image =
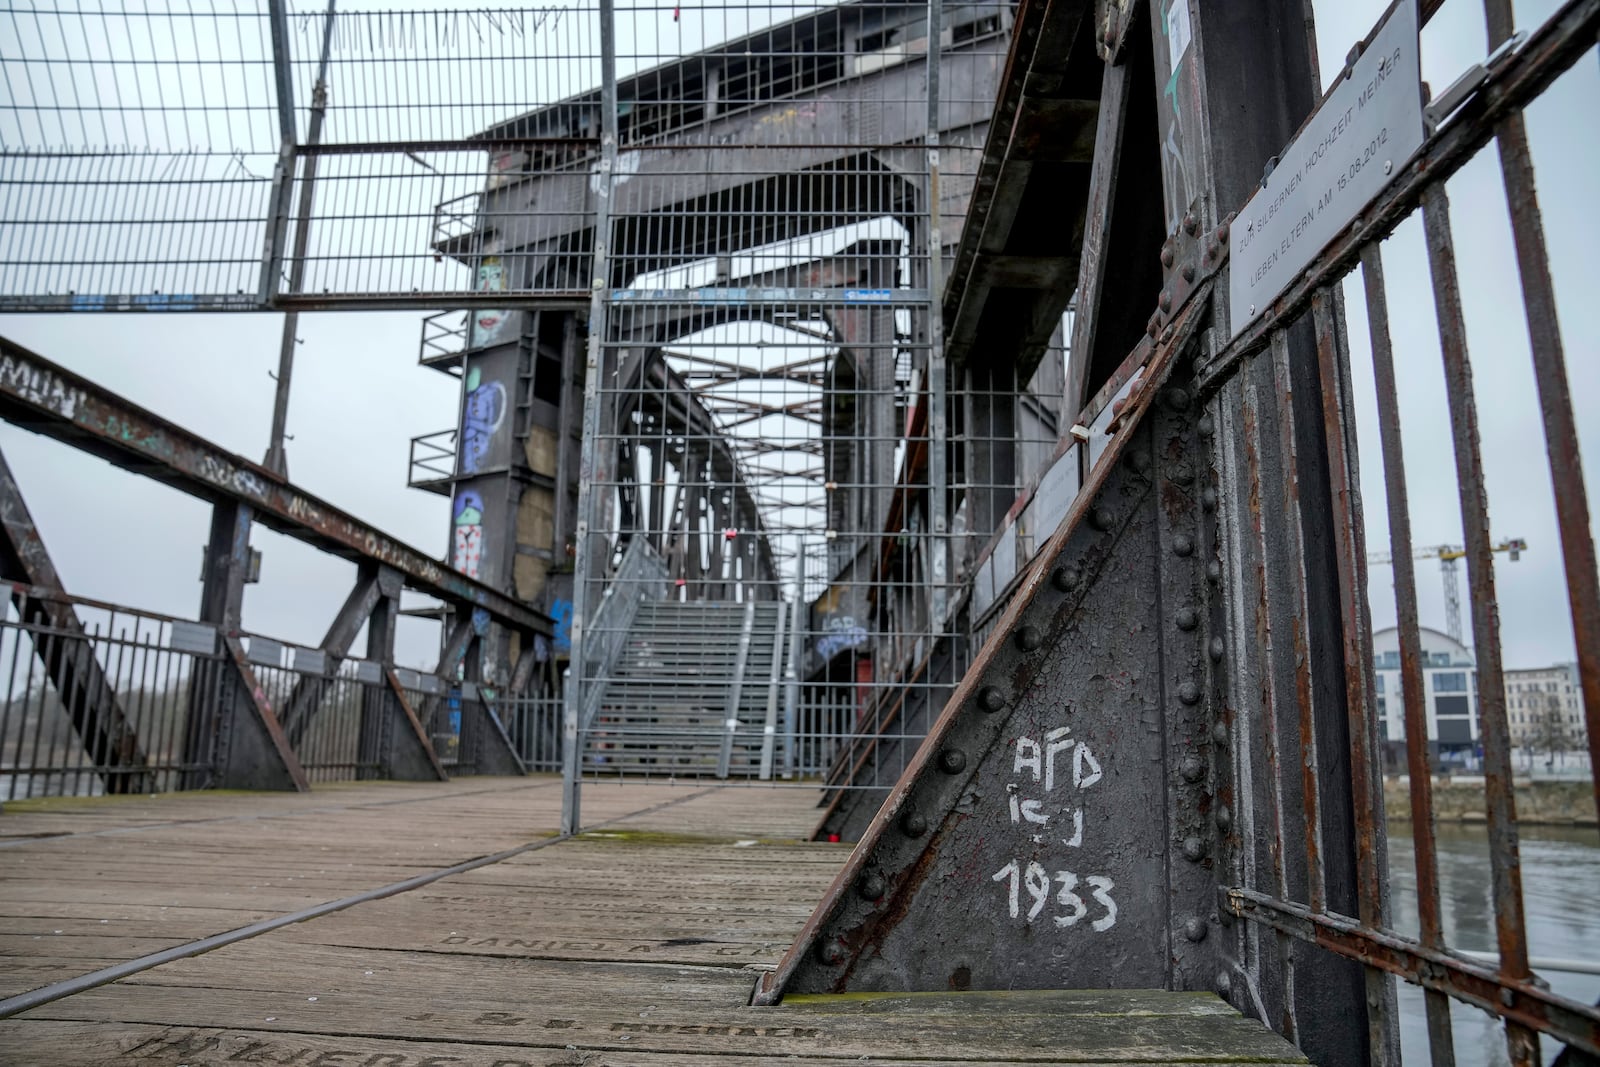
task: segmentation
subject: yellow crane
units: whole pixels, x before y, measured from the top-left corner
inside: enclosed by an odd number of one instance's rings
[[[1411,557],[1418,560],[1436,558],[1440,560],[1445,602],[1447,634],[1459,643],[1464,643],[1460,606],[1459,575],[1459,560],[1466,555],[1466,549],[1458,544],[1415,549]],[[1525,539],[1516,538],[1503,540],[1491,546],[1491,552],[1507,552],[1511,561],[1516,561],[1527,547]],[[1368,564],[1393,564],[1392,553],[1369,553]]]

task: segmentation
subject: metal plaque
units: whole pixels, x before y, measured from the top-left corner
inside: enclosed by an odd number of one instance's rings
[[[182,621],[175,621],[171,623],[169,643],[173,650],[211,656],[216,650],[217,629],[207,624]]]
[[[270,667],[281,667],[283,663],[284,645],[272,639],[251,635],[248,640],[247,660],[253,664]]]
[[[295,647],[292,660],[294,670],[301,673],[320,675],[326,673],[327,667],[327,655],[323,650]]]
[[[356,662],[356,681],[366,684],[377,684],[383,680],[383,672],[381,664],[368,660],[364,660]]]
[[[1230,232],[1230,322],[1234,336],[1244,330],[1383,189],[1419,149],[1424,139],[1416,0],[1400,0],[1362,54],[1290,144],[1280,153],[1278,164],[1240,213]]]

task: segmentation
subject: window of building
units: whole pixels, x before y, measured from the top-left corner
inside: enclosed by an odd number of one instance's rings
[[[1434,675],[1434,692],[1468,692],[1467,674],[1463,672],[1439,672]]]
[[[1380,673],[1375,676],[1376,692],[1381,694],[1385,692],[1385,683],[1386,675]],[[1380,700],[1380,708],[1382,703]]]

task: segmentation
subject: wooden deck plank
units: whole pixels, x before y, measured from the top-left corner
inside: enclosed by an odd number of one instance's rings
[[[0,1022],[0,1046],[26,1038],[28,1051],[40,1054],[40,1062],[69,1067],[96,1067],[106,1063],[161,1064],[186,1063],[196,1067],[235,1063],[314,1065],[329,1067],[634,1067],[702,1067],[708,1060],[703,1054],[684,1055],[614,1051],[602,1054],[576,1047],[533,1048],[490,1041],[469,1044],[435,1041],[421,1043],[392,1038],[331,1036],[287,1030],[231,1030],[215,1028],[181,1028],[136,1024],[114,1033],[99,1025],[70,1022]],[[864,1062],[886,1061],[823,1056],[805,1058],[806,1067],[859,1067]],[[1041,1058],[1028,1061],[1036,1067],[1110,1067],[1108,1062]],[[773,1062],[765,1056],[718,1056],[713,1061],[722,1067],[752,1067]],[[941,1067],[951,1061],[943,1056],[894,1060],[896,1067]],[[1252,1067],[1286,1067],[1290,1061],[1257,1061]],[[1118,1067],[1153,1067],[1152,1062],[1122,1061]]]
[[[554,835],[560,816],[559,779],[482,779],[423,785],[414,797],[399,783],[361,783],[318,794],[182,794],[159,797],[66,798],[7,806],[0,823],[8,835],[0,857],[0,963],[32,950],[31,937],[73,937],[72,948],[53,950],[52,957],[119,961],[326,903]],[[694,797],[703,787],[659,784],[596,791],[585,803],[590,821],[599,822]],[[145,941],[119,917],[130,908],[157,909],[163,925],[158,941]],[[7,996],[95,969],[64,966],[53,974],[36,964],[29,972],[36,985],[6,990]],[[63,935],[63,908],[93,924]],[[804,798],[786,810],[802,810]]]
[[[885,1059],[900,1063],[1158,1064],[1302,1062],[1287,1043],[1209,995],[1150,992],[1047,992],[800,998],[775,1009],[747,1006],[754,982],[781,955],[850,851],[845,846],[803,843],[815,815],[815,792],[792,789],[721,789],[653,783],[585,790],[585,818],[610,825],[404,892],[148,969],[0,1022],[0,1048],[19,1063],[208,1065],[234,1061],[409,1067],[446,1064],[672,1067],[711,1060],[729,1067],[787,1057],[823,1067]],[[372,807],[368,800],[314,816],[274,800],[271,819],[150,826],[126,835],[32,841],[8,851],[38,860],[0,875],[0,963],[15,961],[24,982],[80,973],[202,931],[231,928],[297,902],[381,883],[546,835],[560,796],[487,790],[468,798],[438,789],[425,803]]]

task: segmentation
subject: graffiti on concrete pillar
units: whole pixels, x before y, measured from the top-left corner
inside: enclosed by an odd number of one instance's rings
[[[505,417],[507,405],[505,388],[499,381],[483,381],[480,370],[475,367],[467,372],[460,455],[460,469],[463,474],[477,474],[489,452],[495,436]]]
[[[512,325],[517,316],[513,311],[506,309],[480,309],[472,312],[469,348],[481,348],[509,340],[514,331]],[[508,286],[507,268],[502,258],[496,255],[484,257],[477,270],[476,289],[480,292],[504,292]]]
[[[457,571],[476,581],[479,577],[484,547],[483,502],[481,495],[474,490],[463,490],[456,495],[453,508],[453,533],[452,564]]]

